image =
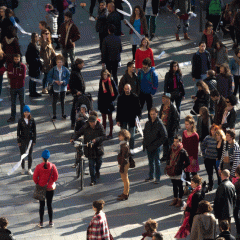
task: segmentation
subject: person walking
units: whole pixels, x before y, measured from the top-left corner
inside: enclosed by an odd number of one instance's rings
[[[158,118],[158,112],[156,108],[152,108],[150,111],[150,120],[147,121],[143,132],[143,150],[147,150],[148,159],[149,163],[149,177],[145,180],[146,182],[153,181],[155,174],[155,179],[154,183],[159,185],[160,181],[161,172],[160,167],[160,161],[159,157],[160,153],[160,148],[163,143],[167,140],[167,131],[161,119]]]
[[[85,64],[83,60],[79,58],[78,57],[75,61],[75,63],[72,67],[72,69],[69,82],[69,87],[71,91],[71,93],[73,97],[73,103],[71,113],[71,126],[72,130],[73,130],[75,126],[76,116],[76,104],[78,100],[78,97],[83,94],[83,95],[85,94],[85,90],[86,88],[84,78],[83,78],[81,70],[83,69],[84,65]]]
[[[220,66],[225,63],[229,64],[228,51],[227,47],[220,41],[217,41],[215,47],[216,65],[215,63],[216,72],[219,73],[220,73]]]
[[[130,139],[131,135],[130,134],[126,129],[122,129],[118,134],[119,139],[120,143],[120,152],[117,157],[118,163],[119,169],[120,167],[120,172],[121,178],[124,184],[124,189],[122,194],[118,196],[118,200],[120,201],[127,200],[129,196],[129,187],[130,185],[128,175],[128,170],[130,165],[129,160],[130,155],[130,151],[128,143]]]
[[[96,179],[101,177],[100,176],[100,170],[102,163],[102,157],[104,154],[103,141],[106,140],[106,135],[103,127],[97,119],[97,117],[92,115],[91,115],[85,125],[77,132],[75,134],[71,140],[69,141],[72,142],[76,140],[81,136],[84,135],[84,145],[90,142],[94,143],[89,145],[90,146],[85,146],[84,149],[84,155],[88,158],[89,162],[89,167],[91,179],[90,187],[96,184]]]
[[[49,162],[50,154],[49,150],[44,150],[42,153],[42,163],[38,164],[35,169],[34,171],[33,178],[34,183],[37,184],[42,187],[47,185],[46,198],[48,211],[49,221],[49,227],[53,227],[54,226],[53,219],[53,211],[52,204],[55,188],[56,190],[56,182],[58,179],[58,171],[54,163]],[[43,221],[45,204],[45,200],[43,201],[39,201],[40,205],[39,212],[40,217],[40,221],[38,225],[38,227],[43,228]]]
[[[136,120],[136,116],[140,117],[141,113],[140,103],[139,101],[139,97],[134,94],[131,90],[131,88],[130,84],[125,84],[124,88],[124,92],[118,97],[117,104],[117,108],[116,121],[118,126],[129,131],[131,136],[130,139],[129,144],[130,150],[134,150],[134,143]]]
[[[7,67],[8,77],[10,81],[10,85],[11,105],[11,117],[6,121],[9,122],[13,122],[15,121],[16,113],[16,100],[18,94],[21,108],[21,115],[23,112],[23,108],[25,104],[25,90],[24,86],[25,84],[26,70],[26,66],[22,63],[21,62],[21,58],[20,54],[16,54],[13,58],[13,63],[9,63]]]
[[[138,73],[138,77],[140,84],[140,92],[139,96],[141,108],[141,113],[143,110],[143,109],[145,102],[147,103],[148,117],[149,120],[150,118],[150,109],[152,108],[153,104],[153,98],[152,96],[156,93],[158,86],[158,76],[156,72],[154,67],[151,67],[152,63],[150,58],[147,58],[143,60],[142,64],[142,68]]]
[[[216,31],[218,26],[221,19],[222,9],[224,9],[223,2],[224,1],[218,0],[208,0],[206,6],[206,18],[209,22],[213,23],[212,25],[213,27],[213,29],[214,33]]]
[[[0,239],[5,240],[13,240],[15,239],[12,233],[9,229],[7,229],[9,223],[7,218],[3,217],[1,217],[0,220]]]
[[[68,56],[69,56],[71,61],[71,65],[75,64],[74,63],[75,53],[75,42],[80,39],[80,33],[77,27],[74,23],[72,19],[72,13],[69,11],[64,14],[64,22],[60,27],[59,31],[60,39],[59,41],[62,46],[62,54],[65,60],[65,67],[69,68],[68,67]]]
[[[147,24],[149,31],[150,40],[151,40],[155,37],[156,25],[156,19],[158,14],[159,6],[159,1],[157,0],[144,0],[143,6],[143,10],[145,14],[147,20]]]
[[[109,228],[106,216],[104,212],[103,213],[103,208],[105,204],[106,203],[102,200],[98,200],[93,202],[93,206],[92,206],[95,213],[87,229],[87,240],[98,239],[102,239],[109,240],[111,239],[110,234]]]
[[[115,109],[114,102],[117,97],[118,93],[117,88],[115,82],[111,79],[111,75],[107,69],[101,71],[101,78],[99,83],[98,98],[98,110],[101,112],[102,116],[102,122],[105,132],[106,130],[106,123],[107,115],[109,121],[110,127],[110,131],[108,137],[107,135],[108,140],[113,138],[113,123],[112,114]]]
[[[170,149],[168,153],[167,161],[165,169],[165,174],[167,174],[171,180],[173,187],[173,193],[174,197],[173,201],[168,205],[170,206],[181,207],[182,205],[182,199],[184,191],[183,190],[183,183],[181,179],[182,173],[182,171],[190,165],[190,163],[188,155],[182,144],[182,137],[178,135],[175,135],[173,144]]]
[[[121,60],[121,55],[120,57],[122,50],[121,39],[117,36],[114,34],[115,30],[115,26],[114,25],[110,25],[108,29],[109,36],[108,34],[108,36],[104,38],[102,46],[102,67],[107,69],[112,75],[116,85],[118,86],[118,80],[117,76],[118,64]]]
[[[163,143],[163,156],[161,160],[161,161],[165,161],[168,160],[167,158],[170,146],[171,147],[172,146],[174,137],[178,130],[180,120],[180,116],[176,108],[171,102],[171,96],[169,93],[165,93],[162,97],[162,104],[160,108],[159,115],[159,117],[162,121],[167,130],[168,136],[167,140]]]
[[[30,113],[30,107],[26,104],[23,109],[23,116],[19,119],[17,129],[17,140],[20,151],[21,156],[22,155],[27,151],[30,141],[32,141],[31,146],[29,150],[28,157],[28,175],[33,175],[31,168],[32,166],[32,155],[33,147],[36,143],[36,124]],[[25,160],[23,159],[21,164],[22,168],[21,175],[25,174]]]
[[[214,208],[213,206],[215,218],[219,220],[218,221],[219,227],[223,220],[227,220],[230,224],[231,222],[231,217],[233,216],[233,212],[236,200],[236,195],[234,186],[229,179],[230,175],[230,171],[226,169],[221,172],[221,177],[222,183],[218,186],[215,197],[214,202]],[[224,211],[221,210],[225,209],[224,210]]]
[[[112,24],[115,27],[113,32],[112,32],[108,34],[113,34],[118,37],[122,36],[121,35],[121,21],[122,19],[120,13],[119,14],[116,10],[116,6],[115,3],[111,1],[107,4],[108,14],[106,22],[107,28],[109,29]]]
[[[58,99],[60,96],[62,115],[62,119],[66,121],[67,116],[65,113],[65,98],[67,89],[67,85],[69,81],[70,76],[70,72],[67,68],[63,66],[64,62],[64,57],[60,54],[56,56],[56,63],[57,65],[50,70],[47,77],[47,81],[51,84],[53,85],[53,103],[52,101],[53,115],[52,120],[54,121],[57,119],[56,114],[56,107]]]
[[[182,79],[182,73],[178,63],[179,62],[173,61],[170,64],[170,68],[169,72],[166,73],[164,83],[164,92],[166,93],[170,93],[171,95],[171,101],[172,103],[175,102],[176,107],[180,115],[181,101],[185,98],[185,94],[184,85]]]
[[[42,68],[42,64],[40,58],[40,52],[39,37],[37,33],[32,33],[31,38],[31,43],[29,44],[25,55],[29,70],[29,78],[30,76],[29,83],[29,89],[30,97],[39,97],[42,95],[36,92],[36,81],[33,79],[39,79],[40,77],[41,72]]]

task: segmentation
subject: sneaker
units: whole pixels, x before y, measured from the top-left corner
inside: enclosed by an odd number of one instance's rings
[[[12,117],[12,116],[6,121],[9,122],[14,122],[15,121],[15,117]]]
[[[95,21],[95,18],[92,16],[90,16],[89,19],[91,21]]]
[[[122,32],[121,31],[121,36],[125,36],[126,35]]]
[[[52,121],[54,121],[58,118],[55,116],[54,116],[52,117]]]
[[[21,174],[22,175],[26,174],[25,173],[25,169],[22,169]]]
[[[42,89],[42,94],[48,94],[48,92],[47,88],[43,88],[45,89]]]
[[[73,164],[72,167],[72,168],[76,168],[77,164]]]
[[[93,181],[93,182],[90,183],[90,186],[93,186],[97,183]]]
[[[49,222],[49,227],[53,227],[54,225],[54,223],[53,222]]]
[[[68,115],[62,115],[62,119],[65,120],[66,120],[67,116]]]
[[[145,182],[149,182],[155,180],[152,178],[149,178],[145,179]]]
[[[33,173],[31,169],[28,170],[28,175],[33,175]]]
[[[122,67],[121,66],[121,62],[118,62],[118,68]]]
[[[40,228],[43,228],[43,223],[41,222],[40,221],[38,225],[36,225]]]

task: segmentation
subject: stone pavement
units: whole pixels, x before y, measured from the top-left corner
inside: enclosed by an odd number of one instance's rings
[[[9,227],[17,239],[24,240],[55,240],[86,239],[86,229],[94,213],[92,209],[92,201],[103,198],[106,203],[104,210],[107,215],[109,225],[114,239],[130,239],[135,240],[139,239],[144,231],[143,224],[149,218],[155,219],[159,225],[158,230],[162,232],[166,240],[173,239],[181,223],[182,213],[174,207],[167,207],[172,198],[172,186],[170,180],[163,174],[160,185],[143,182],[148,175],[148,164],[146,153],[135,154],[136,168],[129,171],[129,175],[131,187],[129,201],[117,202],[116,197],[124,189],[118,170],[116,156],[119,148],[117,134],[119,130],[118,126],[114,126],[114,139],[105,143],[105,154],[101,172],[101,177],[97,185],[89,188],[90,178],[86,175],[84,191],[80,191],[80,185],[71,166],[74,162],[75,150],[73,146],[68,143],[72,132],[70,128],[70,120],[65,121],[57,120],[55,129],[50,119],[52,115],[51,99],[48,95],[37,99],[29,99],[28,80],[26,82],[26,104],[30,105],[32,112],[37,124],[37,142],[33,154],[33,170],[41,161],[41,154],[44,149],[49,149],[51,153],[51,162],[55,163],[59,171],[59,178],[53,201],[55,228],[47,228],[48,218],[46,209],[45,214],[44,230],[35,226],[39,222],[38,204],[32,197],[34,186],[31,177],[20,175],[20,168],[11,177],[6,174],[20,158],[16,137],[16,131],[17,123],[9,124],[6,121],[10,115],[10,102],[8,86],[8,82],[5,74],[2,96],[5,100],[0,103],[0,186],[0,215],[8,217],[10,223]],[[186,41],[176,42],[174,36],[176,19],[170,12],[163,12],[157,19],[157,38],[150,43],[156,57],[164,50],[166,53],[161,60],[156,60],[157,71],[159,75],[159,89],[154,97],[154,105],[158,108],[161,104],[161,96],[163,92],[163,82],[165,74],[169,68],[169,64],[173,59],[181,63],[191,60],[192,54],[196,51],[201,34],[198,32],[199,26],[199,18],[192,19],[189,34],[193,41]],[[101,65],[96,64],[100,59],[98,36],[94,27],[95,23],[90,22],[86,13],[79,6],[73,19],[81,31],[81,40],[77,42],[76,56],[84,59],[86,64],[83,74],[87,87],[87,91],[93,95],[94,103],[94,109],[97,109],[97,96]],[[39,31],[38,22],[45,19],[44,5],[49,2],[45,0],[20,0],[19,8],[15,11],[20,20],[20,25],[28,32]],[[193,83],[191,79],[191,66],[183,68],[186,97],[182,104],[181,120],[182,132],[184,127],[184,117],[189,114],[192,104],[190,97],[193,93]],[[119,78],[125,71],[127,62],[132,59],[131,47],[129,40],[128,28],[123,25],[123,32],[127,35],[122,40],[123,47],[122,66],[119,70],[118,74]],[[30,41],[30,37],[19,33],[22,54],[25,55],[27,45]],[[71,96],[67,96],[66,103],[66,113],[70,115],[71,103]],[[206,172],[201,158],[200,161],[200,174],[206,180]],[[143,0],[130,0],[132,6],[143,4]],[[227,38],[224,42],[230,51],[233,43]],[[136,147],[141,146],[141,136],[136,135]],[[206,200],[213,201],[215,191],[207,195]],[[146,110],[143,118],[142,127],[146,119]],[[58,118],[60,118],[60,106],[58,105]],[[235,235],[235,227],[233,222],[232,228]],[[17,120],[20,116],[18,105],[18,111]],[[163,162],[162,167],[162,174],[165,164]],[[129,11],[125,5],[124,10]],[[41,85],[37,90],[41,91]]]

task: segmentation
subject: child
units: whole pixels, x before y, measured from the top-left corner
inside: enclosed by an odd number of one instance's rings
[[[146,232],[142,234],[143,238],[140,240],[146,240],[150,239],[148,240],[152,239],[153,235],[153,234],[157,232],[157,229],[158,225],[156,221],[151,219],[151,218],[145,223],[144,227],[146,231]]]
[[[98,122],[101,123],[101,119],[98,117],[98,113],[95,111],[90,111],[89,116],[96,116]]]
[[[118,162],[120,170],[120,174],[123,182],[124,184],[124,190],[122,194],[117,197],[119,197],[118,200],[120,201],[127,200],[129,196],[129,181],[128,174],[129,164],[129,160],[130,152],[128,143],[130,139],[131,135],[126,129],[122,129],[119,133],[118,135],[120,142],[120,152],[117,157]]]
[[[83,104],[80,108],[80,111],[77,112],[76,117],[76,123],[75,130],[76,132],[84,125],[87,120],[88,120],[89,116],[87,112],[88,111],[86,105]]]
[[[47,27],[48,25],[50,29],[52,35],[57,35],[58,25],[57,21],[59,14],[57,10],[55,9],[54,8],[51,4],[47,4],[45,7],[45,11],[47,12],[46,19],[47,23]],[[56,38],[53,38],[53,41],[57,44],[56,49],[60,49],[60,47],[59,43],[58,38],[54,37]]]

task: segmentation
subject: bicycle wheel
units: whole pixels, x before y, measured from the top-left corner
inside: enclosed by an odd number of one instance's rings
[[[79,163],[81,170],[81,178],[80,176],[81,181],[80,179],[81,190],[83,190],[84,186],[84,161],[81,157],[80,165]]]

